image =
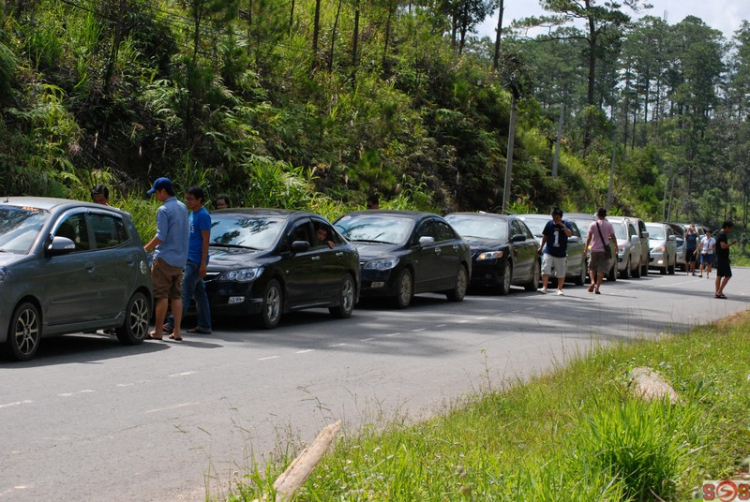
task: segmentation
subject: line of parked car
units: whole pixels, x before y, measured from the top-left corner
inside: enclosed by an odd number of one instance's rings
[[[276,328],[284,313],[311,308],[328,308],[333,317],[349,318],[360,297],[386,297],[395,308],[408,308],[415,293],[441,293],[454,302],[462,301],[470,286],[506,295],[515,284],[533,292],[540,283],[541,258],[537,250],[548,215],[505,215],[481,213],[452,213],[445,216],[415,211],[355,211],[331,223],[319,215],[303,211],[237,208],[213,211],[208,273],[205,279],[212,315],[251,315],[262,328]],[[0,204],[0,342],[11,359],[29,360],[37,353],[42,337],[79,332],[114,331],[123,344],[140,344],[148,333],[153,304],[149,260],[129,213],[89,202],[30,197],[7,197]],[[681,228],[675,224],[646,223],[637,218],[611,217],[619,245],[609,278],[642,276],[653,266],[668,274],[685,261]],[[587,279],[586,236],[594,215],[568,214],[564,217],[572,224],[573,236],[569,238],[567,279],[581,286]]]

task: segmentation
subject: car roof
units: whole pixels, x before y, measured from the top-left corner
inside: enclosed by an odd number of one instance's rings
[[[436,214],[422,211],[404,210],[388,210],[379,209],[375,210],[360,210],[347,213],[348,216],[357,215],[382,215],[406,217],[413,219],[418,219],[424,217],[431,217],[440,216]]]
[[[311,217],[314,216],[323,218],[322,216],[306,211],[286,209],[266,208],[229,208],[225,209],[217,210],[211,212],[212,215],[216,214],[217,215],[255,215],[274,216],[286,218],[294,216],[307,216]]]
[[[69,207],[87,207],[93,209],[116,212],[121,214],[126,212],[117,208],[94,203],[93,202],[76,200],[59,198],[26,196],[11,196],[0,198],[0,204],[9,205],[20,207],[32,207],[49,211],[65,210]]]
[[[445,217],[453,215],[466,216],[472,216],[492,218],[503,220],[507,220],[509,218],[514,217],[518,217],[518,215],[510,215],[493,213],[477,212],[454,212],[449,214]]]

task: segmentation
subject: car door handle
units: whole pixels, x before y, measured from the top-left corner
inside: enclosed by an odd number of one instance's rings
[[[458,245],[454,244],[453,247],[454,251],[458,251],[459,247]]]
[[[335,256],[340,257],[344,256],[344,253],[342,252],[337,252],[335,255]]]
[[[318,261],[320,260],[320,256],[314,256],[310,259],[313,261]]]
[[[85,264],[85,268],[90,272],[93,272],[95,269],[96,268],[94,263],[92,262],[88,262]]]
[[[435,248],[435,253],[438,255],[440,255],[442,250],[440,249],[442,248]]]

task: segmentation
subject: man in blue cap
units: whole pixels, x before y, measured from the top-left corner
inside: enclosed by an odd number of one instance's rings
[[[153,194],[162,203],[156,214],[156,236],[143,247],[148,252],[153,251],[152,280],[155,303],[155,330],[149,333],[148,338],[162,340],[164,322],[170,300],[175,321],[174,330],[170,338],[181,342],[180,329],[180,321],[182,317],[181,285],[183,270],[187,262],[189,231],[187,207],[177,200],[172,182],[167,178],[163,177],[157,179],[147,194]]]

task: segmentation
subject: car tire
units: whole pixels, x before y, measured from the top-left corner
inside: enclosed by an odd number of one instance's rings
[[[642,267],[640,261],[637,266],[634,270],[632,274],[633,278],[640,278],[641,276]]]
[[[617,269],[616,264],[617,258],[616,256],[612,258],[613,263],[607,276],[607,280],[613,282],[617,281]]]
[[[121,327],[116,328],[116,336],[121,343],[128,345],[133,345],[141,343],[145,339],[149,332],[149,326],[151,315],[151,307],[149,302],[144,294],[140,292],[136,292],[131,298],[127,306],[125,320]]]
[[[335,318],[342,319],[349,318],[353,312],[356,295],[356,285],[355,281],[351,275],[347,273],[343,281],[339,298],[339,305],[329,308],[330,314]]]
[[[659,270],[660,275],[666,275],[668,271],[668,267],[666,265],[665,267],[661,267]]]
[[[539,286],[539,283],[541,279],[541,265],[539,261],[535,260],[533,271],[533,276],[530,282],[524,285],[525,291],[536,291]]]
[[[623,270],[620,274],[621,279],[629,279],[631,276],[631,260],[629,256]]]
[[[667,267],[667,271],[669,275],[673,275],[675,274],[676,264],[676,260],[675,258],[675,263],[672,264]]]
[[[649,271],[650,253],[646,260],[645,264],[641,263],[641,276],[644,277],[648,275]]]
[[[402,309],[407,308],[410,304],[414,294],[414,284],[412,275],[409,269],[403,269],[399,274],[397,280],[397,293],[394,299],[394,303],[397,308]]]
[[[260,327],[266,329],[272,329],[277,327],[280,321],[283,309],[283,290],[277,279],[271,279],[264,289],[262,298],[261,311],[257,320]]]
[[[504,272],[502,277],[502,281],[499,287],[498,292],[500,295],[504,296],[509,294],[512,281],[513,267],[509,260],[506,260],[504,267]]]
[[[42,323],[38,308],[31,302],[23,302],[14,311],[12,316],[6,343],[6,351],[9,356],[17,361],[26,361],[32,359],[36,354],[38,350],[42,333]]]
[[[587,269],[585,257],[582,261],[580,273],[574,279],[574,284],[578,286],[582,286],[585,284],[587,276]]]
[[[446,293],[446,296],[449,301],[455,302],[459,302],[463,300],[466,294],[468,287],[468,273],[465,266],[460,265],[459,270],[456,277],[456,283],[454,288]]]

